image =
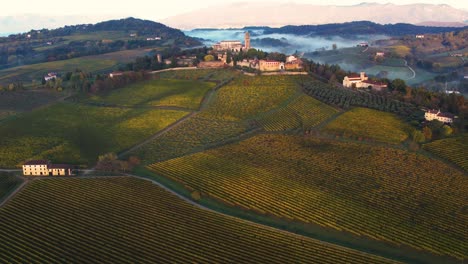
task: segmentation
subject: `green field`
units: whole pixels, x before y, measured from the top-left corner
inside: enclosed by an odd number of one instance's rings
[[[123,177],[103,179],[48,179],[33,182],[4,207],[0,209],[0,236],[2,240],[0,244],[0,262],[11,263],[44,262],[90,263],[279,263],[301,262],[306,263],[394,263],[386,259],[269,228],[197,208],[147,181]]]
[[[16,176],[12,174],[8,173],[0,172],[0,202],[2,201],[4,197],[14,190],[17,186],[21,184],[22,181]]]
[[[14,119],[3,122],[0,126],[0,136],[4,139],[0,143],[0,167],[14,167],[27,159],[38,158],[47,158],[55,162],[65,162],[73,164],[87,164],[94,163],[98,155],[108,152],[118,152],[130,147],[148,137],[184,116],[188,112],[169,110],[131,109],[87,106],[75,104],[60,103],[30,113],[24,114]]]
[[[423,145],[424,149],[437,155],[443,158],[456,164],[468,172],[468,134],[464,133],[466,134],[452,138],[443,139],[434,141]]]
[[[187,188],[231,206],[264,215],[277,217],[294,222],[310,223],[397,245],[405,245],[436,254],[447,255],[461,259],[467,257],[468,245],[464,243],[468,219],[464,208],[467,197],[468,181],[465,175],[439,161],[401,150],[332,141],[318,140],[312,137],[276,135],[260,135],[238,143],[207,151],[150,165],[150,169],[181,184]]]
[[[286,100],[294,95],[298,88],[297,82],[299,78],[294,76],[266,76],[252,77],[244,76],[236,79],[216,92],[213,102],[200,115],[206,118],[224,120],[235,121],[247,119],[281,106]]]
[[[307,95],[300,95],[292,101],[285,107],[260,115],[259,122],[264,129],[268,131],[279,131],[296,129],[300,128],[306,130],[316,126],[338,112],[335,108],[329,106]]]
[[[327,125],[324,129],[325,132],[337,135],[342,135],[347,137],[351,137],[365,139],[370,139],[387,143],[398,144],[407,139],[411,131],[411,127],[406,124],[395,115],[390,113],[375,110],[366,108],[355,108],[346,112]]]
[[[160,79],[136,83],[117,90],[112,91],[110,94],[103,96],[94,96],[90,98],[90,102],[102,103],[114,105],[129,106],[173,106],[195,110],[199,108],[200,102],[206,93],[215,86],[215,83],[208,82],[181,80],[170,80]]]

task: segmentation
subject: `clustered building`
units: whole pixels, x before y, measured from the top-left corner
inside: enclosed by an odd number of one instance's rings
[[[354,74],[347,76],[344,77],[343,82],[343,86],[349,88],[353,87],[358,88],[372,88],[372,89],[380,91],[386,88],[387,88],[387,84],[385,83],[369,80],[369,79],[365,72],[361,72],[360,74]]]
[[[244,45],[240,42],[242,41],[234,40],[224,40],[217,43],[213,45],[213,49],[216,51],[230,51],[239,52],[242,50],[248,50],[251,48],[250,43],[250,36],[249,32],[246,32],[244,38]]]
[[[72,166],[65,164],[52,164],[46,160],[31,160],[23,164],[22,169],[23,167],[23,175],[28,176],[67,176],[72,175]]]

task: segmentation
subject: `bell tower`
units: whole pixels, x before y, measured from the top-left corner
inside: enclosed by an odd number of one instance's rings
[[[245,51],[247,51],[251,48],[250,43],[250,35],[248,31],[246,32],[245,33]]]

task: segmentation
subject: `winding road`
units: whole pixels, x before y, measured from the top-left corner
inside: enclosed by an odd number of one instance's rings
[[[416,77],[416,73],[413,69],[413,68],[409,66],[407,60],[403,60],[405,61],[405,65],[413,74],[414,75],[407,80],[415,79],[414,78]]]

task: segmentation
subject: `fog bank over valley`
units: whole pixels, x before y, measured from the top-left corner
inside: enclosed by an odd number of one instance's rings
[[[336,44],[338,48],[355,47],[359,42],[367,42],[371,43],[376,40],[390,38],[383,35],[363,35],[350,37],[332,36],[325,37],[323,36],[298,36],[291,34],[263,34],[263,30],[249,30],[251,37],[251,43],[253,48],[260,49],[269,52],[279,52],[287,54],[295,53],[296,51],[300,53],[305,52],[305,53],[323,50],[331,50],[334,44]],[[242,29],[196,29],[189,31],[184,31],[185,34],[192,37],[199,38],[205,45],[209,47],[217,42],[224,40],[238,40],[242,42],[244,41],[244,35],[246,30]]]

